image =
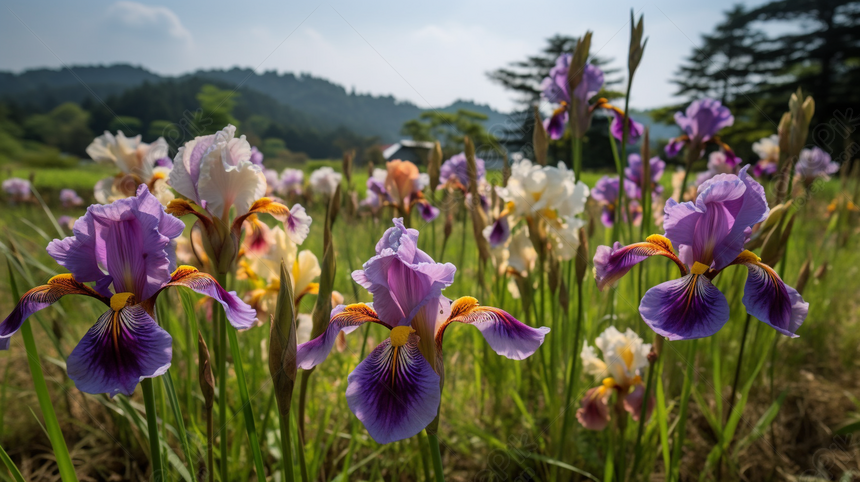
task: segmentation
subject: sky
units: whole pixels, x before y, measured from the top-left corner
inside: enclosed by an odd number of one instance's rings
[[[630,10],[644,15],[648,44],[631,92],[631,107],[642,109],[662,106],[680,101],[672,96],[676,87],[670,82],[673,72],[720,20],[729,3],[680,0],[506,1],[435,0],[431,2],[376,1],[284,2],[187,1],[183,2],[105,1],[47,2],[43,0],[5,1],[0,8],[0,42],[5,48],[0,60],[0,70],[19,72],[28,68],[120,63],[139,65],[160,74],[176,75],[202,68],[246,67],[264,71],[307,73],[339,83],[348,89],[410,101],[423,108],[440,107],[459,99],[472,100],[506,112],[515,107],[516,97],[488,79],[487,72],[541,51],[547,38],[555,34],[577,36],[593,30],[592,53],[614,60],[613,65],[626,71]]]

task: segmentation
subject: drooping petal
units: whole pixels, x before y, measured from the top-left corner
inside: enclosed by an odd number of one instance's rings
[[[340,332],[349,333],[368,322],[378,323],[390,329],[390,325],[379,320],[378,316],[371,306],[361,303],[346,305],[339,305],[333,309],[328,327],[322,335],[298,346],[296,363],[298,367],[307,370],[323,362],[327,357],[335,343],[337,337]]]
[[[672,157],[676,156],[688,141],[685,135],[680,137],[670,139],[669,143],[665,146],[665,152],[668,157]]]
[[[256,311],[238,297],[235,291],[227,292],[211,275],[200,272],[195,268],[190,266],[180,266],[174,272],[165,287],[178,286],[184,286],[196,292],[207,296],[219,302],[223,307],[228,320],[235,329],[247,329],[253,326],[256,320]]]
[[[423,221],[430,222],[436,219],[440,213],[439,209],[433,206],[427,201],[421,201],[417,203],[418,209]]]
[[[564,133],[564,130],[568,122],[569,115],[565,106],[562,106],[554,111],[551,117],[544,121],[544,127],[551,139],[556,140],[562,138]]]
[[[624,397],[623,404],[626,411],[629,412],[634,421],[640,421],[642,405],[644,401],[645,387],[641,384],[637,384],[633,390]],[[646,421],[649,419],[655,406],[655,400],[653,389],[649,396],[646,410]]]
[[[489,243],[491,248],[495,248],[503,246],[510,238],[511,232],[510,225],[507,216],[502,216],[490,225],[485,227],[482,233]]]
[[[686,268],[672,250],[672,243],[665,237],[658,235],[650,235],[645,242],[635,243],[624,247],[618,242],[611,248],[607,246],[598,246],[593,260],[594,266],[594,275],[597,282],[598,289],[602,291],[605,286],[615,283],[629,271],[635,265],[651,256],[657,255],[664,256],[672,260],[679,268],[682,275],[686,275]]]
[[[418,337],[411,333],[405,345],[395,347],[390,339],[386,339],[349,375],[346,395],[349,408],[363,424],[376,442],[383,444],[405,439],[414,436],[427,426],[437,415],[441,397],[440,378],[418,349]]]
[[[239,237],[240,231],[244,220],[251,215],[264,213],[269,214],[284,225],[284,231],[289,239],[297,245],[301,245],[309,233],[310,227],[312,220],[301,205],[295,204],[292,208],[288,208],[284,205],[268,197],[262,197],[254,202],[250,207],[247,212],[239,216],[234,220],[232,229],[234,236]]]
[[[660,284],[648,290],[641,300],[639,311],[644,321],[658,334],[672,340],[703,338],[715,334],[728,320],[730,316],[729,306],[725,297],[704,275],[692,273],[681,278]]]
[[[581,407],[577,410],[576,415],[577,419],[585,429],[599,431],[605,429],[610,419],[608,403],[608,393],[604,387],[600,386],[588,390],[581,401]]]
[[[86,295],[97,299],[107,304],[108,300],[87,285],[77,282],[71,274],[61,274],[53,277],[44,285],[33,288],[23,295],[12,312],[0,325],[0,350],[9,349],[10,337],[19,330],[25,320],[34,313],[43,309],[55,303],[63,296],[73,294]]]
[[[471,324],[479,330],[492,349],[498,354],[514,360],[522,360],[532,355],[542,344],[545,337],[551,329],[547,327],[533,328],[524,324],[505,311],[492,307],[480,306],[475,298],[469,297],[462,297],[455,301],[451,307],[451,313],[447,321],[441,325],[436,334],[436,344],[441,347],[444,331],[450,323],[457,322]]]
[[[130,396],[141,379],[156,377],[165,373],[170,366],[172,354],[171,336],[150,317],[140,304],[123,307],[120,311],[109,310],[99,317],[96,323],[81,340],[69,356],[67,362],[68,374],[78,389],[86,393],[95,394],[106,393],[112,396],[121,393]]]
[[[761,262],[757,256],[749,251],[744,251],[734,263],[742,264],[748,268],[748,276],[744,290],[743,302],[749,314],[768,324],[781,333],[790,337],[797,337],[796,333],[806,318],[809,305],[795,289],[785,284],[774,270],[769,266]]]

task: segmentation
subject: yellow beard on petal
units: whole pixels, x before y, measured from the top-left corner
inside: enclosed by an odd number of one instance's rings
[[[116,312],[121,310],[123,308],[128,304],[129,300],[133,301],[134,295],[133,293],[125,292],[123,293],[116,294],[111,297],[110,302],[111,309]]]
[[[408,342],[409,335],[415,332],[416,330],[408,326],[397,326],[392,329],[390,335],[391,345],[394,347],[400,347],[404,345]]]
[[[691,273],[695,275],[701,275],[708,271],[709,267],[706,265],[697,261],[697,263],[696,261],[691,269]]]

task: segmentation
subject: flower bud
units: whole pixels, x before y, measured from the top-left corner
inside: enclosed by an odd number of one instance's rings
[[[576,279],[579,284],[582,284],[588,271],[589,250],[588,243],[588,237],[586,236],[586,232],[584,228],[580,228],[579,233],[580,244],[577,249],[575,264],[576,275]]]
[[[443,154],[440,142],[436,141],[428,159],[428,166],[427,170],[429,177],[429,188],[431,192],[435,191],[439,184]]]
[[[273,382],[277,404],[281,417],[289,417],[289,413],[293,390],[297,374],[296,356],[297,350],[296,325],[292,285],[285,262],[282,260],[280,266],[280,284],[275,311],[271,318],[268,358],[270,372]]]
[[[795,288],[798,293],[802,295],[806,284],[810,275],[811,267],[811,258],[808,257],[804,262],[799,272],[797,281],[795,284]]]

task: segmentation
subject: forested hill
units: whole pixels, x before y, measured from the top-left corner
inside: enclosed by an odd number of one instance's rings
[[[0,99],[13,102],[30,110],[47,111],[63,102],[98,103],[96,96],[109,104],[108,99],[120,98],[131,89],[140,88],[145,84],[156,85],[171,81],[174,88],[178,85],[198,84],[192,78],[214,82],[222,88],[236,89],[253,97],[261,93],[285,107],[269,106],[268,110],[279,111],[275,115],[281,124],[299,129],[303,126],[325,131],[333,131],[341,127],[360,136],[378,136],[382,142],[392,142],[400,138],[400,129],[404,122],[419,116],[424,109],[409,102],[399,101],[391,96],[378,96],[348,92],[344,87],[324,79],[306,74],[278,73],[271,71],[258,74],[249,69],[201,70],[178,77],[161,76],[140,67],[120,64],[108,66],[72,66],[71,71],[64,69],[36,69],[19,73],[0,72]],[[459,101],[437,110],[454,112],[458,109],[472,110],[488,116],[486,127],[504,123],[506,116],[489,107],[468,101]],[[115,112],[119,115],[147,117],[139,112]],[[195,104],[181,107],[194,110]]]

